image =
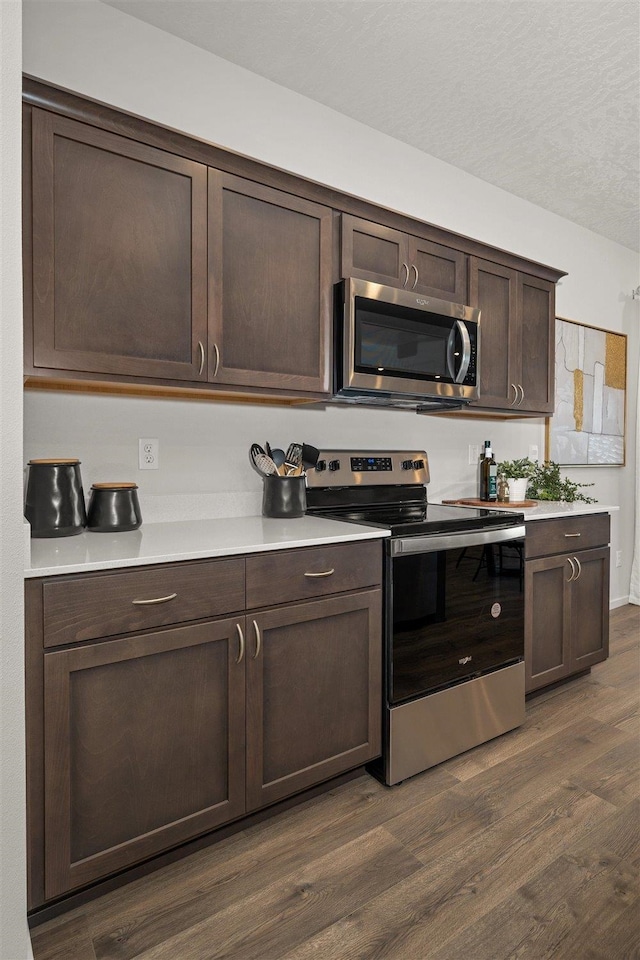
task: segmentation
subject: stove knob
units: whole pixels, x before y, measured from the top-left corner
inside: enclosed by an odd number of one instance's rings
[[[401,468],[404,470],[408,470],[413,469],[414,465],[414,464],[413,460],[408,459],[401,462]]]
[[[315,466],[315,470],[318,472],[323,472],[326,468],[326,461],[324,460],[318,460]]]
[[[421,458],[417,460],[413,461],[413,468],[417,470],[423,469],[424,467],[424,462]]]
[[[329,466],[329,470],[333,472],[339,469],[340,469],[340,460],[330,460],[328,466]]]

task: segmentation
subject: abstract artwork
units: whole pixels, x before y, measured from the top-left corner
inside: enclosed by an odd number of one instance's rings
[[[565,466],[624,465],[625,459],[626,363],[626,335],[582,324],[562,318],[556,318],[555,414],[547,423],[547,458]]]

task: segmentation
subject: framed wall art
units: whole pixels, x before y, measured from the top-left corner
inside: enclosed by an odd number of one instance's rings
[[[553,417],[547,419],[546,440],[546,458],[564,466],[622,466],[625,462],[626,375],[627,336],[559,317],[556,321],[555,350],[555,412]]]

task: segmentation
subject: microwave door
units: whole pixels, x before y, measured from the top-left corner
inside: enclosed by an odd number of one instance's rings
[[[449,374],[453,382],[462,383],[467,373],[471,357],[471,340],[466,324],[457,319],[449,334],[447,346],[447,363]],[[457,351],[456,346],[460,347]]]

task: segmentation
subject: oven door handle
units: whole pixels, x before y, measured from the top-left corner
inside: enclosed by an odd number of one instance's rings
[[[409,537],[400,537],[391,541],[391,552],[393,556],[413,554],[430,553],[473,546],[507,542],[524,538],[526,530],[524,524],[516,526],[502,527],[459,533]]]

